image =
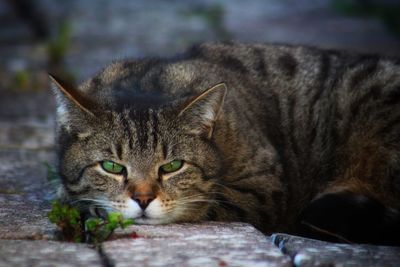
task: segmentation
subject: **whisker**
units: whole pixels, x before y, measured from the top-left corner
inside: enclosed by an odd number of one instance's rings
[[[183,204],[196,203],[214,203],[218,202],[214,200],[200,199],[195,199],[191,200],[179,201],[179,204]]]

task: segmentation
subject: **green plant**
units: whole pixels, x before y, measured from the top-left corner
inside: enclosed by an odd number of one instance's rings
[[[80,214],[78,210],[65,204],[61,204],[61,203],[57,201],[52,201],[52,208],[48,215],[49,220],[53,223],[57,225],[57,226],[61,232],[62,237],[65,241],[72,242],[76,242],[78,243],[84,241],[84,232],[82,228],[82,220]]]
[[[43,162],[44,166],[45,165],[47,173],[47,181],[50,182],[54,182],[59,181],[59,177],[56,170],[54,166],[47,162]]]
[[[71,48],[71,44],[72,28],[71,23],[67,21],[63,21],[57,26],[57,30],[52,38],[46,42],[47,56],[48,60],[48,64],[47,68],[50,73],[54,73],[63,78],[63,79],[71,84],[75,84],[75,76],[74,72],[70,70],[67,66],[65,62],[65,58],[68,52]]]
[[[20,91],[18,92],[26,91],[26,92],[30,91],[30,92],[39,90],[45,88],[47,84],[45,85],[43,82],[43,73],[34,69],[28,68],[24,69],[23,69],[15,71],[15,72],[5,79],[3,79],[6,85],[6,86],[15,91]]]
[[[47,46],[48,56],[51,63],[56,64],[60,64],[64,59],[66,53],[70,47],[71,41],[71,26],[68,22],[64,22],[62,23],[61,23],[58,29],[57,35],[54,39],[50,40]]]
[[[24,70],[20,70],[14,73],[14,88],[18,90],[23,90],[28,88],[30,84],[31,79],[31,75],[28,71]]]
[[[119,228],[125,229],[128,226],[133,224],[135,222],[131,219],[124,219],[121,213],[113,212],[108,214],[107,219],[108,220],[104,220],[100,218],[90,218],[85,221],[86,230],[90,237],[90,241],[96,244],[100,243],[105,240],[107,240],[116,229]]]
[[[123,229],[135,222],[131,219],[124,219],[121,213],[112,212],[107,215],[107,219],[95,218],[90,218],[84,221],[77,209],[66,204],[62,204],[56,200],[52,204],[52,208],[48,215],[49,220],[57,226],[61,232],[62,237],[65,241],[72,242],[82,242],[86,240],[96,245],[108,239],[117,228],[121,228]]]
[[[56,224],[61,233],[61,238],[66,241],[71,242],[77,242],[77,243],[86,241],[94,243],[96,245],[108,239],[117,228],[121,228],[123,229],[135,222],[131,219],[124,219],[121,213],[115,212],[108,212],[107,219],[95,218],[90,218],[86,220],[83,219],[80,213],[77,209],[66,204],[63,204],[58,201],[53,201],[51,204],[52,208],[48,215],[49,220],[53,223]],[[43,162],[47,170],[47,181],[56,185],[59,181],[59,177],[55,168],[47,162]]]

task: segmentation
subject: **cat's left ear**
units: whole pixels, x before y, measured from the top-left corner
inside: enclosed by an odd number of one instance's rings
[[[207,138],[211,138],[214,129],[214,125],[220,114],[227,92],[227,88],[224,83],[220,83],[208,89],[184,105],[180,112],[178,116],[183,117],[186,124],[188,130],[192,133],[206,136]]]

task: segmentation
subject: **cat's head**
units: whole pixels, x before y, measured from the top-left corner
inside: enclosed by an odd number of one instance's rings
[[[197,220],[206,218],[207,211],[214,201],[219,174],[222,169],[220,156],[212,138],[214,128],[221,111],[227,89],[224,84],[218,84],[206,90],[202,94],[181,99],[168,100],[152,95],[137,96],[136,101],[117,102],[111,91],[101,96],[94,97],[51,76],[57,101],[57,125],[59,164],[59,172],[62,179],[62,190],[69,202],[87,212],[100,214],[106,211],[118,211],[128,218],[134,218],[137,223],[154,224]],[[118,98],[136,98],[132,94],[120,92]]]

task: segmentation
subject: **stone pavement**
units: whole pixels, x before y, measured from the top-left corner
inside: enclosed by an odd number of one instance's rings
[[[125,239],[106,242],[103,245],[104,252],[110,260],[118,266],[125,267],[134,265],[139,266],[254,266],[278,266],[287,267],[292,266],[290,258],[279,251],[279,249],[262,234],[249,225],[241,223],[221,223],[210,222],[201,224],[187,224],[156,226],[134,226],[129,229],[136,231],[138,237],[133,239]]]
[[[250,225],[239,223],[208,223],[158,226],[133,226],[113,240],[104,243],[99,251],[85,244],[62,243],[56,240],[54,234],[55,228],[46,218],[50,207],[49,202],[54,196],[54,188],[47,180],[47,165],[54,165],[54,100],[49,92],[46,79],[48,69],[46,40],[37,41],[33,36],[28,24],[12,13],[7,1],[0,1],[0,125],[0,267],[19,266],[240,266],[400,266],[400,248],[378,246],[335,244],[282,234],[264,236]],[[37,4],[52,33],[57,31],[55,26],[65,19],[71,26],[71,43],[65,54],[64,66],[79,80],[85,79],[113,60],[125,57],[135,57],[147,55],[167,56],[181,51],[190,44],[205,41],[217,41],[230,39],[248,42],[277,42],[315,45],[327,48],[338,48],[400,56],[400,39],[392,34],[377,17],[358,16],[350,17],[336,12],[331,8],[332,0],[257,0],[253,1],[223,0],[217,2],[208,0],[178,1],[154,0],[150,1],[102,0],[91,1],[73,0],[68,1],[38,0]],[[18,72],[43,88],[30,89],[30,84],[18,87],[14,83]],[[24,79],[19,78],[19,83],[24,85]],[[134,230],[138,235],[129,236]]]
[[[338,244],[283,234],[274,234],[271,237],[273,243],[279,247],[281,251],[292,258],[295,266],[309,267],[314,266],[370,266],[368,267],[378,266],[393,267],[400,266],[400,247],[380,246],[376,246],[361,244]]]
[[[0,267],[21,267],[25,266],[34,267],[45,267],[49,266],[66,267],[102,266],[102,261],[98,254],[95,250],[89,248],[85,245],[81,244],[74,244],[49,241],[6,240],[0,240]]]

